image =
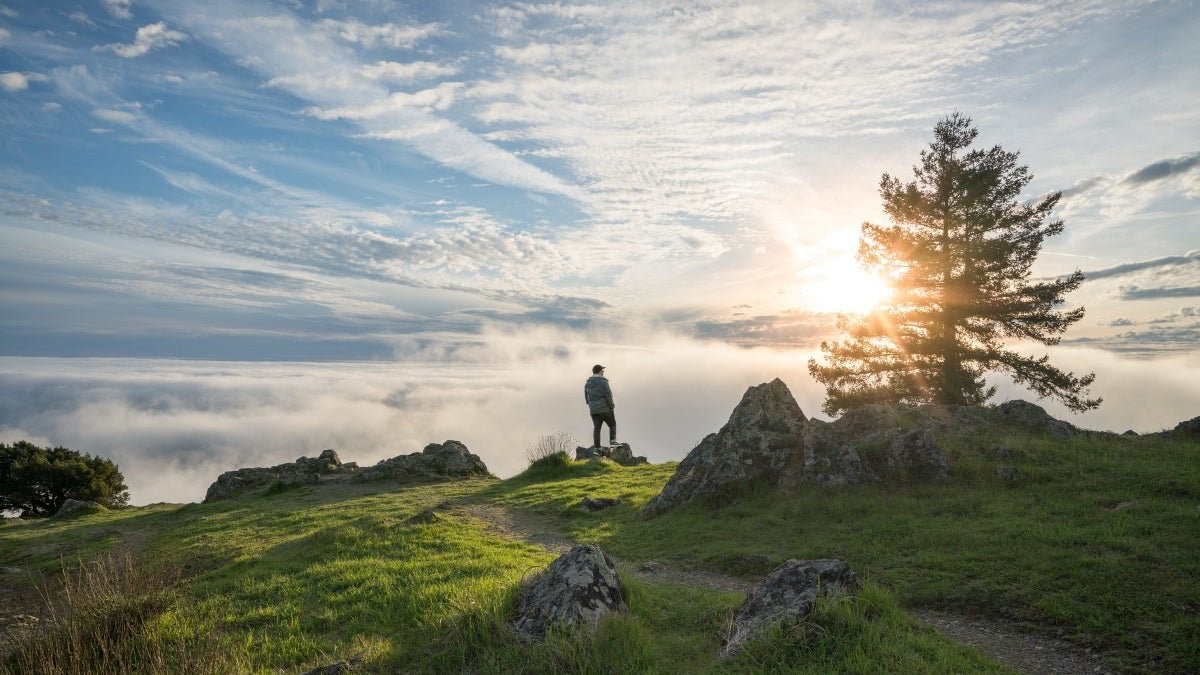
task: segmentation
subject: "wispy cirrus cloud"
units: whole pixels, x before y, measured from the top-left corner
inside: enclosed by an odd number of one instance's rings
[[[174,46],[188,39],[187,34],[168,28],[164,21],[139,27],[133,43],[116,43],[95,47],[96,51],[111,51],[124,58],[135,58],[146,54],[153,50]]]
[[[314,104],[316,108],[365,106],[387,99],[391,92],[361,72],[372,63],[338,41],[373,44],[383,39],[402,48],[436,33],[437,27],[417,26],[407,33],[390,24],[385,30],[373,32],[358,24],[336,23],[311,24],[286,11],[262,4],[222,2],[206,3],[202,12],[189,3],[155,0],[156,7],[215,46],[263,75],[268,81]],[[383,135],[392,130],[411,130],[402,141],[417,151],[452,168],[489,181],[535,191],[569,195],[577,193],[575,186],[497,147],[450,120],[433,116],[420,105],[393,107],[386,114],[358,121],[369,134]]]
[[[102,4],[109,13],[116,18],[123,19],[128,19],[132,18],[132,9],[133,0],[102,0]]]

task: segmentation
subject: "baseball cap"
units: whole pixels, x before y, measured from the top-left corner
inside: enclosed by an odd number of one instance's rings
[[[593,366],[592,370],[593,374],[597,374],[604,370],[605,368],[603,365],[597,364]]]

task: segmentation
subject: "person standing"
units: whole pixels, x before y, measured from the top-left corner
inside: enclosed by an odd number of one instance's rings
[[[587,379],[584,389],[585,399],[589,409],[593,423],[593,447],[600,447],[600,436],[602,424],[608,424],[610,445],[617,445],[616,432],[615,409],[612,391],[608,381],[604,376],[605,367],[598,364],[592,368],[592,376]]]

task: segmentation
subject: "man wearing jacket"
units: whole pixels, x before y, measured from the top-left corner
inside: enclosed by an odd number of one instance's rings
[[[586,381],[584,390],[585,400],[589,408],[594,427],[593,434],[593,447],[600,447],[600,439],[601,425],[606,423],[609,428],[610,445],[617,445],[616,434],[615,407],[611,388],[607,380],[604,376],[604,366],[597,364],[592,369],[593,375]]]

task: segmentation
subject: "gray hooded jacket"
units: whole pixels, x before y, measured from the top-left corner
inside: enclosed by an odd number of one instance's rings
[[[596,414],[615,412],[615,406],[611,389],[607,379],[600,375],[593,375],[586,381],[584,390],[585,400],[591,413]]]

